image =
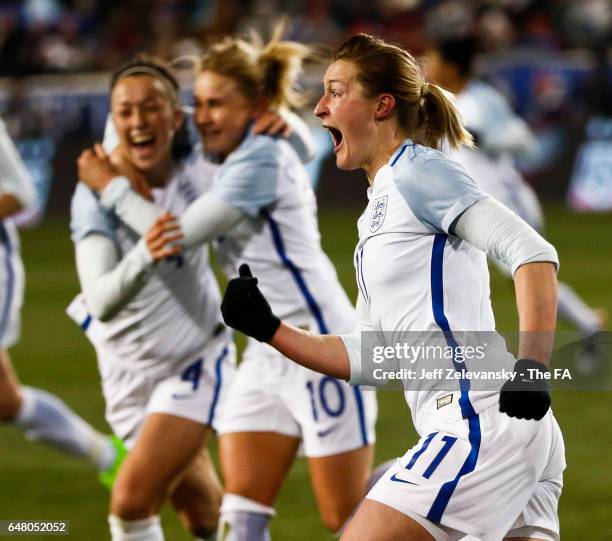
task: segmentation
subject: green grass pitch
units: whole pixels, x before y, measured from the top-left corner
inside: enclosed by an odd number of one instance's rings
[[[21,342],[10,352],[22,382],[54,392],[99,429],[108,430],[103,418],[103,404],[93,351],[79,329],[65,315],[64,310],[78,289],[67,222],[50,218],[40,228],[22,233],[23,253],[27,276],[27,286]],[[72,525],[70,539],[96,541],[109,539],[106,523],[108,496],[88,466],[38,444],[29,443],[16,429],[2,426],[0,430],[0,519],[68,519]],[[601,541],[612,539],[612,430],[610,422],[612,399],[611,393],[595,392],[588,393],[566,392],[554,396],[554,409],[565,435],[568,466],[560,509],[563,539]],[[573,285],[590,304],[604,307],[612,314],[611,262],[612,248],[612,217],[604,215],[571,215],[558,206],[547,209],[548,237],[557,247],[561,258],[561,278]],[[273,538],[280,540],[308,541],[334,539],[321,525],[311,491],[305,462],[299,458],[285,484],[277,505],[278,516],[272,522]],[[335,264],[342,282],[352,299],[356,293],[352,263],[352,253],[356,237],[355,221],[360,209],[324,209],[320,214],[323,245]],[[402,454],[416,439],[402,395],[398,393],[379,393],[380,413],[378,424],[377,462]],[[493,271],[493,299],[499,329],[510,330],[517,328],[512,288]],[[163,517],[166,540],[190,540],[171,512],[165,511]]]

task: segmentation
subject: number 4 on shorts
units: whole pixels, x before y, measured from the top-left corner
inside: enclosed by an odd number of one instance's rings
[[[186,368],[183,372],[181,376],[181,380],[191,382],[192,384],[192,390],[196,391],[199,385],[202,372],[203,359],[200,358]]]

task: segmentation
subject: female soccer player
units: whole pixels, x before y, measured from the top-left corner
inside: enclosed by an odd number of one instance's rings
[[[280,108],[295,104],[294,83],[306,50],[303,46],[274,39],[263,48],[239,39],[229,39],[211,48],[203,57],[195,84],[195,121],[202,138],[205,154],[218,163],[212,189],[197,200],[179,219],[186,249],[217,238],[216,252],[228,275],[236,274],[239,262],[247,260],[258,270],[262,285],[276,310],[299,327],[319,333],[349,332],[355,327],[354,313],[330,262],[321,249],[316,219],[316,204],[306,172],[293,149],[284,140],[250,134],[249,128],[259,113],[269,107]],[[309,462],[315,491],[324,523],[334,531],[341,527],[365,493],[372,457],[376,408],[375,395],[295,365],[266,345],[250,339],[219,424],[221,465],[226,486],[220,527],[223,540],[262,541],[269,535],[268,526],[276,496],[301,444]],[[117,178],[102,190],[102,200],[116,200],[115,210],[124,221],[136,224],[149,221],[134,215],[148,203],[134,195],[127,182]]]
[[[325,75],[324,94],[314,111],[332,135],[337,165],[343,169],[363,168],[370,180],[369,203],[358,224],[359,238],[355,259],[360,294],[358,302],[359,330],[374,332],[335,336],[317,336],[278,320],[246,266],[229,284],[221,307],[226,323],[263,341],[304,366],[355,383],[377,384],[376,374],[361,357],[362,338],[375,334],[383,342],[403,331],[440,332],[453,352],[458,345],[455,331],[494,331],[494,320],[490,302],[485,251],[506,261],[513,271],[522,337],[514,377],[497,390],[471,392],[467,374],[470,364],[453,356],[445,362],[460,375],[460,391],[409,391],[405,395],[421,440],[391,467],[370,492],[343,535],[344,540],[452,540],[468,534],[487,541],[507,538],[553,540],[559,539],[557,504],[561,489],[564,454],[561,434],[550,410],[550,389],[545,380],[556,316],[556,251],[515,214],[479,190],[462,168],[436,149],[444,138],[453,147],[470,142],[448,95],[440,87],[427,83],[414,59],[406,51],[365,34],[350,38],[339,49]]]
[[[167,211],[180,215],[211,178],[205,160],[182,146],[177,132],[182,122],[177,80],[166,65],[150,57],[139,57],[116,70],[111,81],[111,112],[120,142],[113,155],[114,162],[138,175],[140,189],[151,196],[163,211],[160,221],[149,228],[145,240],[114,216],[85,184],[78,184],[72,202],[72,237],[75,244],[77,268],[88,314],[82,324],[96,349],[106,403],[106,419],[130,450],[112,488],[109,523],[113,541],[157,541],[164,538],[157,514],[168,497],[187,528],[198,538],[211,539],[217,525],[222,490],[205,447],[214,427],[234,368],[234,352],[230,334],[219,318],[219,291],[203,247],[184,254],[174,243],[180,235]],[[114,169],[110,161],[98,159],[93,151],[86,149],[78,160],[81,179]]]
[[[30,207],[35,201],[34,187],[30,176],[6,130],[4,122],[0,119],[0,256],[2,260],[0,279],[0,421],[13,424],[26,432],[28,437],[51,445],[72,455],[88,459],[102,473],[112,469],[121,452],[119,443],[101,434],[71,410],[58,398],[42,390],[21,385],[11,365],[8,349],[17,342],[20,332],[20,313],[23,300],[24,274],[17,231],[10,217],[22,209]]]

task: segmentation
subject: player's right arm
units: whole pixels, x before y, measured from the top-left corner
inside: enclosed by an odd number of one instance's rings
[[[82,291],[90,314],[96,319],[103,321],[109,321],[139,292],[146,282],[146,276],[152,266],[152,261],[149,257],[146,249],[139,244],[120,261],[115,243],[106,236],[98,234],[90,234],[75,244],[77,271]]]
[[[121,257],[114,237],[114,231],[110,216],[101,210],[91,190],[79,184],[72,202],[72,217],[71,221],[72,237],[75,244],[77,271],[87,306],[92,316],[100,321],[110,321],[139,292],[146,283],[157,261],[179,252],[181,248],[172,244],[181,236],[173,216],[166,214],[156,221],[146,234],[131,250]]]
[[[225,234],[247,217],[256,218],[263,208],[267,208],[276,201],[279,167],[278,149],[272,138],[258,136],[251,139],[247,147],[229,157],[220,170],[213,189],[197,198],[178,219],[184,238],[182,242],[185,249],[197,247]],[[106,209],[113,212],[127,225],[141,236],[162,211],[153,203],[144,199],[134,192],[132,183],[126,178],[113,176],[112,165],[98,145],[95,153],[91,151],[84,152],[79,159],[79,175],[90,187],[100,192],[100,204]]]
[[[120,174],[105,154],[117,152],[118,138],[111,116],[108,116],[106,124],[102,148],[98,146],[95,154],[90,151],[85,151],[79,160],[79,176],[93,189],[100,193],[100,201],[106,209],[114,211],[119,218],[134,231],[142,236],[161,214],[161,210],[155,206],[142,190],[138,189],[138,184],[131,173]],[[238,205],[230,204],[235,200],[231,195],[228,202],[217,194],[204,194],[195,202],[180,219],[185,235],[185,246],[189,248],[208,242],[224,234],[248,215],[253,205],[245,204],[246,209],[240,209],[242,201]],[[253,129],[255,133],[274,136],[283,136],[294,149],[304,164],[314,158],[314,142],[309,128],[298,115],[289,110],[278,112],[267,112],[259,118]],[[261,190],[262,179],[270,180],[275,178],[276,173],[274,160],[265,158],[249,165],[249,175],[258,178],[260,188],[256,194],[259,206],[269,203],[274,196],[273,190],[268,189],[270,182]],[[244,181],[238,190],[241,191],[248,183]],[[244,170],[237,173],[245,179]],[[239,169],[243,164],[235,164]],[[237,196],[242,199],[242,193]]]
[[[368,376],[367,371],[362,371],[362,351],[361,332],[371,330],[366,303],[360,294],[356,307],[357,315],[357,326],[353,333],[346,335],[324,335],[314,334],[280,321],[273,313],[269,304],[257,286],[257,278],[252,276],[248,265],[244,264],[239,268],[240,276],[231,280],[226,289],[221,306],[222,315],[226,324],[260,341],[268,343],[288,358],[305,367],[332,377],[347,380],[352,384],[381,385],[380,381]]]
[[[347,380],[351,379],[351,365],[348,351],[342,338],[336,335],[321,335],[313,334],[285,323],[281,323],[269,344],[291,360],[305,367],[315,371],[335,378]]]
[[[351,334],[343,335],[321,335],[313,334],[286,324],[282,322],[269,343],[287,357],[300,364],[315,371],[337,378],[348,380],[350,384],[377,386],[382,385],[381,381],[368,376],[368,370],[363,370],[362,362],[364,357],[373,358],[369,353],[364,354],[362,343],[362,332],[372,332],[372,327],[370,323],[366,301],[359,292],[356,306],[357,326]]]
[[[30,174],[22,160],[13,142],[7,132],[4,122],[0,121],[0,219],[10,216],[25,208],[29,208],[35,204],[36,195],[32,179]]]

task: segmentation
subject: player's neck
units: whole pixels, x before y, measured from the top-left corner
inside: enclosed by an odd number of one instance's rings
[[[363,164],[361,168],[365,171],[371,186],[372,186],[377,173],[389,160],[402,144],[407,137],[405,133],[396,126],[391,130],[382,130],[378,135],[378,141],[375,143],[373,152],[370,159]]]
[[[148,183],[151,187],[158,188],[165,187],[172,173],[173,163],[172,159],[169,155],[169,157],[152,170],[143,173]]]

